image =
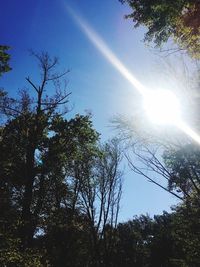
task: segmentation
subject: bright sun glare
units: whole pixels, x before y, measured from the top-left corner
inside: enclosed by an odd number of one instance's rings
[[[180,105],[178,99],[174,93],[168,90],[151,90],[147,92],[146,93],[143,98],[143,102],[144,108],[149,118],[153,123],[160,124],[170,124],[177,125],[180,121]]]
[[[121,74],[126,79],[130,82],[139,93],[143,96],[144,100],[144,107],[150,119],[154,122],[158,124],[171,124],[177,127],[195,141],[200,144],[200,136],[184,122],[181,118],[180,105],[177,97],[171,91],[167,90],[161,90],[151,91],[144,87],[142,83],[136,79],[136,78],[126,67],[113,52],[107,45],[104,41],[89,25],[68,6],[66,5],[67,10],[71,15],[84,33],[94,45],[102,54]]]

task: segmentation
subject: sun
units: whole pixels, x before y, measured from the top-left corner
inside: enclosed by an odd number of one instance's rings
[[[149,91],[128,69],[107,45],[103,39],[96,33],[94,29],[72,10],[71,8],[67,7],[68,11],[83,32],[94,45],[111,64],[115,68],[116,68],[121,75],[133,85],[134,89],[140,93],[144,100],[144,108],[148,116],[152,122],[159,124],[171,124],[178,128],[198,143],[200,144],[200,135],[188,126],[181,117],[181,113],[180,104],[177,97],[172,91],[168,90],[163,90]]]
[[[180,121],[181,119],[180,104],[175,94],[169,90],[152,90],[148,92],[144,95],[143,102],[144,108],[145,110],[147,115],[152,122],[158,124],[170,124],[177,125]]]

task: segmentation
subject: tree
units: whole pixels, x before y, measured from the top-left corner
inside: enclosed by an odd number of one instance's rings
[[[169,132],[165,129],[152,128],[154,127],[148,128],[148,125],[143,122],[144,127],[141,130],[138,123],[134,124],[133,119],[127,120],[121,117],[116,120],[117,126],[120,131],[120,137],[125,147],[124,152],[125,156],[132,171],[146,178],[150,182],[170,193],[181,201],[195,198],[200,202],[200,192],[199,155],[200,151],[199,147],[180,132],[169,128]]]
[[[183,266],[198,266],[200,263],[200,256],[199,252],[200,246],[200,233],[199,229],[200,221],[200,215],[199,202],[195,197],[194,199],[190,199],[190,201],[186,201],[176,207],[171,226],[171,230],[174,240],[175,240],[173,252],[176,257],[175,257],[178,267],[182,261]]]
[[[113,248],[113,243],[114,229],[116,228],[119,209],[119,203],[121,195],[121,174],[119,171],[120,149],[116,147],[116,143],[114,141],[100,147],[95,157],[88,153],[79,162],[77,157],[74,161],[74,171],[68,176],[66,176],[66,182],[69,192],[65,197],[65,201],[59,206],[54,206],[49,212],[44,226],[45,233],[44,238],[50,261],[53,266],[109,266],[106,264],[111,262],[110,255]],[[108,228],[111,229],[108,234]],[[55,198],[51,197],[51,201]]]
[[[88,222],[88,230],[90,234],[90,244],[91,264],[95,266],[99,266],[101,261],[105,264],[105,262],[108,258],[108,254],[112,248],[112,234],[108,236],[106,232],[108,225],[113,229],[117,226],[118,215],[120,206],[119,207],[122,191],[122,174],[119,168],[121,160],[121,152],[117,140],[113,140],[103,145],[99,145],[96,156],[92,157],[88,150],[84,149],[84,154],[81,158],[77,158],[74,163],[74,171],[71,175],[71,186],[75,199],[72,199],[72,210],[81,210]]]
[[[61,209],[52,212],[46,225],[45,235],[40,238],[38,237],[41,244],[46,248],[50,266],[70,267],[71,266],[77,267],[86,266],[91,266],[92,259],[90,241],[90,237],[91,233],[89,229],[89,223],[87,217],[79,211],[73,212],[72,210],[64,208],[59,208]]]
[[[200,29],[200,21],[199,16],[200,8],[200,4],[198,0],[183,0],[173,1],[163,0],[165,1],[157,0],[150,1],[142,0],[119,0],[123,3],[127,3],[133,11],[125,17],[132,19],[135,27],[141,26],[142,25],[147,27],[147,32],[145,35],[145,41],[153,41],[157,47],[161,46],[163,43],[167,42],[170,37],[178,44],[180,50],[186,50],[192,57],[196,58],[200,58],[200,41],[199,37]]]
[[[150,266],[149,264],[150,252],[149,245],[151,241],[152,231],[152,219],[148,216],[143,215],[138,217],[135,215],[134,219],[124,223],[119,223],[117,230],[117,235],[116,254],[114,257],[115,266],[123,266],[128,267],[132,266],[136,267]]]
[[[7,52],[7,51],[10,47],[9,46],[1,45],[0,46],[0,75],[1,77],[2,73],[4,73],[12,69],[11,68],[9,65],[10,56]]]
[[[66,146],[65,145],[58,155],[53,154],[53,149],[56,153],[56,146],[61,146],[59,142],[64,139],[56,139],[61,132],[63,127],[64,134],[69,133],[69,139],[72,135],[80,141],[92,143],[98,139],[98,135],[91,127],[91,123],[89,117],[79,116],[68,122],[62,118],[62,113],[58,113],[58,107],[65,105],[68,101],[69,93],[61,92],[61,83],[60,78],[69,72],[66,71],[60,74],[55,72],[54,70],[58,62],[57,58],[51,59],[47,53],[33,54],[39,61],[42,80],[38,87],[28,76],[27,80],[36,93],[36,99],[32,99],[26,92],[22,92],[20,100],[10,98],[6,95],[3,96],[1,107],[1,113],[8,118],[6,124],[2,127],[0,144],[1,148],[1,167],[2,187],[4,192],[8,192],[11,204],[16,204],[21,215],[21,225],[20,234],[24,248],[31,246],[35,232],[38,226],[40,215],[43,209],[44,197],[47,194],[46,189],[47,183],[51,181],[55,169],[53,161],[58,160],[57,172],[61,171],[65,164],[66,155],[64,154],[63,149],[68,149],[68,152],[75,153],[72,149],[76,149],[70,139],[65,140]],[[51,97],[45,95],[46,87],[51,81],[54,85],[56,93]],[[80,140],[79,132],[75,136],[73,129],[74,125],[78,124],[77,128],[80,127],[80,134],[86,139]],[[89,136],[87,128],[92,129]],[[66,109],[62,111],[66,114]],[[65,179],[63,174],[62,179]]]
[[[41,82],[39,86],[29,77],[25,78],[36,96],[25,91],[21,91],[18,99],[11,98],[6,92],[1,96],[0,111],[3,118],[0,133],[0,190],[1,194],[0,201],[0,209],[2,218],[0,222],[0,237],[4,245],[0,249],[3,267],[10,264],[20,265],[23,260],[28,266],[30,258],[35,256],[35,266],[45,266],[46,262],[52,266],[97,266],[106,261],[107,255],[112,248],[112,235],[107,234],[108,224],[112,230],[116,228],[119,210],[119,206],[122,190],[122,174],[119,170],[121,158],[119,143],[115,139],[101,146],[99,142],[99,135],[93,127],[90,115],[82,115],[78,114],[72,118],[66,119],[68,111],[67,106],[69,93],[62,89],[61,79],[68,71],[59,74],[54,70],[58,62],[57,58],[52,58],[46,53],[37,54],[33,53],[34,57],[38,60],[41,71]],[[56,94],[52,96],[45,95],[51,82]],[[6,256],[11,255],[11,259]]]
[[[200,179],[199,168],[200,164],[199,159],[199,154],[200,152],[199,147],[193,144],[188,144],[181,148],[168,151],[165,151],[164,155],[163,155],[166,168],[167,168],[170,174],[170,177],[168,186],[170,190],[174,189],[182,192],[184,197],[190,199],[196,197],[200,200]]]
[[[135,216],[133,219],[123,223],[119,223],[115,235],[115,249],[112,258],[112,264],[107,266],[113,266],[118,267],[122,266],[129,267],[129,266],[142,267],[181,267],[198,266],[200,257],[199,254],[199,213],[197,216],[197,210],[192,209],[188,210],[184,205],[180,205],[173,212],[169,213],[165,212],[161,215],[155,215],[152,219],[147,215]]]
[[[150,182],[158,186],[178,198],[179,203],[170,215],[154,217],[153,229],[150,234],[152,237],[149,244],[150,256],[147,266],[179,266],[198,266],[200,257],[199,252],[199,242],[200,237],[198,229],[200,228],[199,211],[200,193],[199,154],[200,150],[199,146],[180,131],[176,127],[152,125],[141,113],[138,117],[129,118],[119,117],[114,121],[120,134],[120,138],[125,147],[124,152],[130,167],[134,172],[143,176]],[[194,119],[198,119],[195,114],[190,119],[191,125]]]
[[[147,120],[141,120],[141,124],[137,122],[137,118],[135,123],[133,118],[126,118],[119,115],[113,122],[119,134],[119,138],[121,141],[124,147],[123,151],[125,156],[132,171],[146,178],[150,182],[158,186],[164,190],[172,194],[182,201],[183,197],[183,191],[176,192],[175,188],[171,188],[169,184],[172,177],[172,174],[166,166],[162,156],[163,156],[164,151],[171,151],[171,149],[180,149],[179,141],[182,140],[183,145],[184,139],[179,135],[178,139],[179,139],[178,143],[175,137],[174,139],[173,133],[169,131],[172,136],[172,138],[168,135],[167,131],[157,130],[157,128],[149,127]]]

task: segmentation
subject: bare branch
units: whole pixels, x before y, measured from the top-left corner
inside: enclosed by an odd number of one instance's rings
[[[51,77],[46,79],[46,81],[53,81],[61,78],[66,75],[66,74],[70,72],[70,70],[68,70],[62,73],[63,74],[54,75]]]
[[[184,198],[180,196],[172,191],[171,191],[166,187],[165,187],[151,178],[146,174],[143,172],[142,172],[140,168],[136,167],[127,155],[125,155],[125,156],[128,161],[129,165],[134,172],[143,176],[149,181],[161,188],[167,192],[173,195],[178,198],[178,199],[183,200]]]
[[[39,92],[39,91],[36,85],[31,81],[29,77],[26,77],[26,79],[30,85],[34,88],[37,93]]]

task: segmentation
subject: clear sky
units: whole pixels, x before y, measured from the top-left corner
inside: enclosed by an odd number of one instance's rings
[[[0,15],[1,19],[0,29],[1,35],[1,44],[11,45],[11,65],[13,70],[1,78],[0,86],[5,88],[13,97],[18,89],[27,87],[25,76],[37,77],[37,68],[27,49],[32,49],[37,52],[48,51],[51,55],[60,57],[61,68],[66,68],[71,70],[68,76],[69,83],[68,88],[72,93],[71,102],[74,106],[72,114],[83,113],[87,110],[91,111],[93,115],[94,126],[102,135],[102,140],[105,140],[116,134],[110,126],[110,119],[117,114],[131,114],[137,105],[137,93],[131,85],[111,65],[99,52],[77,26],[67,11],[66,5],[70,7],[84,18],[106,42],[113,51],[134,74],[145,84],[158,82],[156,72],[158,68],[158,57],[147,48],[142,41],[144,29],[133,29],[133,25],[123,17],[128,11],[127,7],[121,5],[118,0],[6,0],[1,3]],[[151,215],[160,213],[164,210],[169,210],[171,205],[175,204],[176,199],[162,190],[146,181],[143,177],[137,176],[126,168],[124,179],[124,186],[120,217],[121,221],[131,218],[135,215],[147,213]]]

